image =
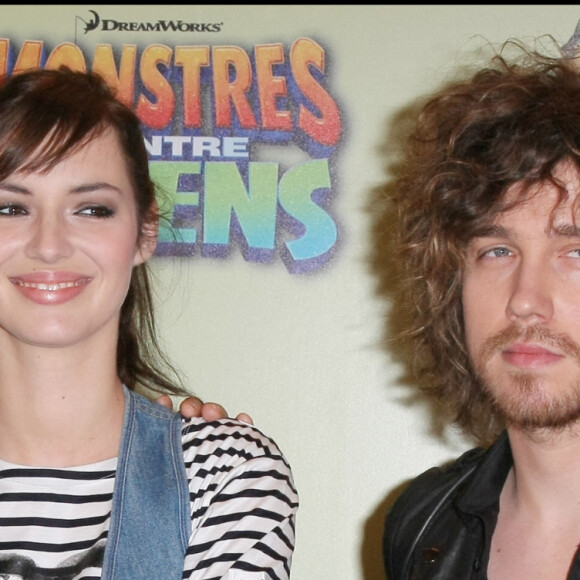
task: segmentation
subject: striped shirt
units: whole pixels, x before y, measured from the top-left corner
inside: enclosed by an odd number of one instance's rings
[[[183,457],[188,476],[191,504],[192,532],[184,564],[183,580],[285,580],[289,578],[294,542],[294,528],[298,499],[289,465],[274,442],[253,426],[230,419],[208,422],[194,418],[183,421],[182,437]],[[111,509],[117,458],[94,464],[71,468],[31,468],[0,461],[0,578],[24,580],[87,580],[100,578]]]

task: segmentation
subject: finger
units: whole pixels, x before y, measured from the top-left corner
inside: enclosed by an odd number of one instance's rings
[[[198,417],[202,416],[202,412],[203,402],[199,398],[195,397],[188,397],[182,401],[181,405],[179,410],[182,416],[186,418]]]
[[[173,402],[170,396],[166,394],[161,395],[155,402],[171,410],[173,410]]]
[[[223,406],[216,403],[204,403],[201,409],[201,415],[205,420],[210,421],[227,418],[228,414]]]
[[[236,419],[254,426],[253,418],[252,420],[251,416],[245,413],[241,413],[236,416]]]

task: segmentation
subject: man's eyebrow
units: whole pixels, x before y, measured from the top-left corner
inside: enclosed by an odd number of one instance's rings
[[[550,233],[558,237],[580,237],[580,226],[573,223],[567,223],[563,224],[553,224],[550,228]]]
[[[561,224],[553,224],[547,228],[547,233],[552,236],[559,237],[580,237],[580,225],[572,223],[563,223]],[[471,237],[470,239],[492,237],[509,237],[509,230],[503,226],[497,225],[489,225],[476,230]]]
[[[499,225],[493,224],[482,226],[482,227],[474,231],[471,237],[472,239],[476,238],[485,237],[508,237],[508,230],[504,227]]]

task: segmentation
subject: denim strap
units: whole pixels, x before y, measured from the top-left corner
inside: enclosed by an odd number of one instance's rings
[[[183,458],[181,432],[182,423],[181,416],[125,388],[126,404],[123,431],[115,483],[110,524],[104,558],[102,574],[102,580],[177,580],[182,578],[183,564],[191,530],[191,520],[188,484]]]

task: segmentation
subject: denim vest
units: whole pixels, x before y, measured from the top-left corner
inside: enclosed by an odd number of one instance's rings
[[[191,530],[190,500],[187,477],[183,460],[181,432],[182,425],[181,416],[125,388],[125,416],[113,497],[110,525],[105,551],[101,580],[181,580],[184,560]]]

